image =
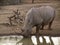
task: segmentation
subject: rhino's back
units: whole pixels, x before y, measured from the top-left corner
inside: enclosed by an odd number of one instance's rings
[[[54,15],[54,11],[55,11],[52,7],[48,6],[43,6],[39,8],[40,12],[40,14],[43,18],[46,17],[53,17]]]
[[[38,8],[32,8],[27,12],[26,21],[27,23],[31,23],[30,22],[34,24],[37,24],[42,22],[42,19],[45,24],[46,24],[50,22],[53,18],[55,16],[54,13],[55,10],[51,7],[49,6],[42,6]],[[29,20],[30,20],[30,21],[29,22]]]
[[[40,23],[41,21],[42,19],[45,24],[46,24],[50,22],[55,16],[54,12],[55,14],[55,9],[49,6],[44,6],[37,8],[33,8],[32,10],[32,14],[34,18],[35,21],[34,22]]]
[[[55,16],[55,13],[54,15],[55,11],[52,7],[48,6],[44,6],[46,7],[43,6],[41,7],[40,8],[40,16],[44,19],[42,20],[46,23],[51,21]]]

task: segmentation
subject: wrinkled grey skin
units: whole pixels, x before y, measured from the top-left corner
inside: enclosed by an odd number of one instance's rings
[[[29,10],[26,15],[24,25],[22,29],[22,34],[26,35],[24,36],[29,36],[27,35],[31,34],[32,29],[35,25],[36,27],[36,33],[38,33],[40,28],[43,29],[44,25],[49,25],[48,29],[51,29],[51,26],[53,21],[55,17],[55,9],[49,6],[42,6],[38,8],[34,8],[34,7]]]

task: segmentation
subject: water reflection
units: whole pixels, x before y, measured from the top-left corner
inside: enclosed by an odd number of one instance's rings
[[[0,45],[16,45],[17,42],[23,39],[23,37],[21,36],[1,36],[0,39]],[[22,43],[19,44],[22,45]]]
[[[53,41],[52,41],[51,37],[44,36],[40,36],[39,39],[36,39],[39,40],[39,44],[36,45],[54,45]],[[33,39],[34,39],[33,37],[32,42],[35,44],[34,42]],[[37,42],[35,41],[37,44],[38,42],[37,40]],[[39,37],[34,37],[36,38],[37,38]]]
[[[30,38],[23,38],[23,36],[0,36],[0,45],[59,45],[60,42],[59,41],[60,37],[54,37],[42,36],[39,37],[33,36]]]
[[[32,36],[31,39],[34,45],[37,45],[37,40],[35,36]]]

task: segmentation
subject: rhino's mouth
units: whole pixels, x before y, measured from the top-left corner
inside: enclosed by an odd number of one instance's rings
[[[24,29],[20,30],[23,31],[21,33],[25,38],[30,37],[30,32],[27,30],[22,30]]]

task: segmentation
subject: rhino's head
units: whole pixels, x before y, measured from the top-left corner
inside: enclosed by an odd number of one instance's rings
[[[26,25],[21,28],[22,33],[21,34],[25,37],[29,37],[31,33],[32,29],[32,28],[29,24],[28,26]]]

